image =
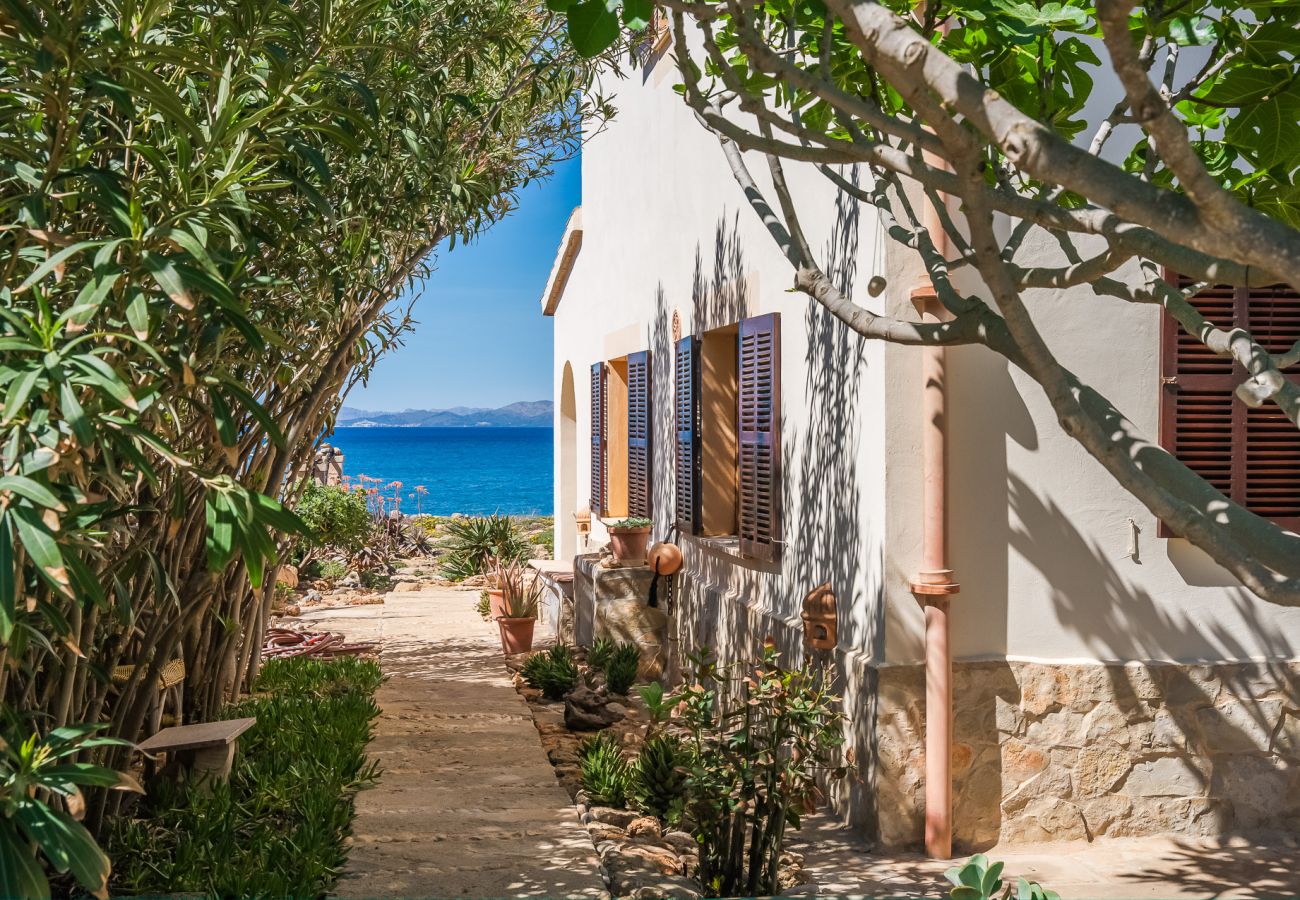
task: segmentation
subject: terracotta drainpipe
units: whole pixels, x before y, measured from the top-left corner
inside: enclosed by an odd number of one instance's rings
[[[948,440],[946,405],[946,349],[940,345],[922,349],[922,394],[923,532],[922,566],[910,588],[925,610],[926,715],[925,761],[925,850],[931,858],[949,859],[952,855],[952,666],[949,642],[949,599],[960,590],[948,565],[947,538],[948,516],[946,486]],[[938,321],[945,315],[930,277],[926,276],[910,294],[924,320]],[[927,202],[924,223],[941,256],[948,257],[948,241],[936,208]]]

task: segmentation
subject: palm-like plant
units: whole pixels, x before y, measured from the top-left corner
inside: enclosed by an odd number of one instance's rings
[[[544,584],[534,571],[524,564],[517,562],[497,563],[494,573],[495,581],[498,589],[502,591],[505,618],[535,618],[544,590]]]

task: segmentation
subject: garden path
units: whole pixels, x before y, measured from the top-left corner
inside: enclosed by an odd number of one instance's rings
[[[369,752],[384,769],[376,787],[359,794],[348,865],[336,888],[339,897],[607,897],[594,849],[543,751],[529,711],[508,678],[497,637],[473,610],[477,592],[441,588],[387,595],[385,604],[309,612],[299,621],[309,628],[344,632],[350,641],[382,640],[381,664],[388,679],[376,695],[382,711]]]

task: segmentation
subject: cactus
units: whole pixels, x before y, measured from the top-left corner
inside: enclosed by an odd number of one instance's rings
[[[594,805],[622,808],[626,806],[630,775],[630,768],[616,739],[606,732],[602,732],[584,741],[580,748],[579,755],[581,766],[581,783]]]
[[[682,766],[684,751],[680,740],[672,734],[660,734],[647,740],[632,767],[629,793],[635,807],[642,812],[657,817],[672,826],[679,820],[685,803],[686,773]]]
[[[536,653],[527,660],[520,672],[528,685],[540,691],[546,699],[561,700],[576,685],[579,675],[578,668],[566,646],[558,644],[545,653]]]
[[[611,654],[605,665],[606,684],[610,692],[625,695],[635,682],[641,655],[640,648],[634,644],[620,644]]]

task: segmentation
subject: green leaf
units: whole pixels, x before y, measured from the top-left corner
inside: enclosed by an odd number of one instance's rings
[[[1223,136],[1259,169],[1268,169],[1283,164],[1288,171],[1295,167],[1296,156],[1300,149],[1300,81],[1296,81],[1287,91],[1264,102],[1256,102],[1242,108],[1238,115],[1229,122]]]
[[[0,896],[19,898],[50,898],[49,885],[41,866],[31,851],[28,844],[8,821],[0,820]]]
[[[1199,16],[1176,15],[1170,20],[1168,26],[1170,38],[1177,44],[1183,46],[1199,46],[1212,44],[1219,39],[1222,30],[1218,23],[1211,19]]]
[[[624,0],[622,12],[623,25],[633,31],[642,31],[649,26],[653,16],[654,8],[653,0]]]
[[[80,241],[62,249],[47,258],[13,291],[14,295],[21,294],[56,269],[59,265],[64,263],[74,255],[96,245],[99,241]]]
[[[60,512],[66,512],[66,507],[49,488],[32,479],[21,476],[15,475],[0,477],[0,493],[12,493],[23,497],[40,506]]]
[[[16,583],[15,562],[13,549],[11,528],[8,513],[0,514],[0,642],[8,643],[17,620]],[[0,888],[4,880],[0,877]]]
[[[126,308],[126,319],[136,337],[142,340],[146,340],[150,332],[150,321],[147,294],[141,290],[137,290]]]
[[[58,872],[71,872],[82,887],[99,897],[107,897],[107,879],[111,868],[108,858],[99,847],[88,830],[65,812],[53,809],[37,800],[19,804],[15,817],[30,839],[40,847],[42,853]]]
[[[7,422],[12,421],[21,412],[26,410],[26,405],[29,398],[43,372],[42,368],[35,368],[26,371],[15,379],[9,388],[7,397],[3,412],[3,419]]]
[[[37,566],[42,577],[62,593],[67,594],[70,586],[68,576],[58,544],[49,528],[35,510],[26,506],[15,506],[11,509],[21,545]]]
[[[604,0],[585,0],[573,4],[567,9],[568,16],[567,27],[571,42],[579,54],[586,57],[594,57],[614,44],[619,34],[619,23],[617,14],[610,9]]]
[[[184,283],[172,259],[152,252],[146,251],[142,256],[142,260],[158,285],[176,305],[186,310],[193,310],[195,301]]]

